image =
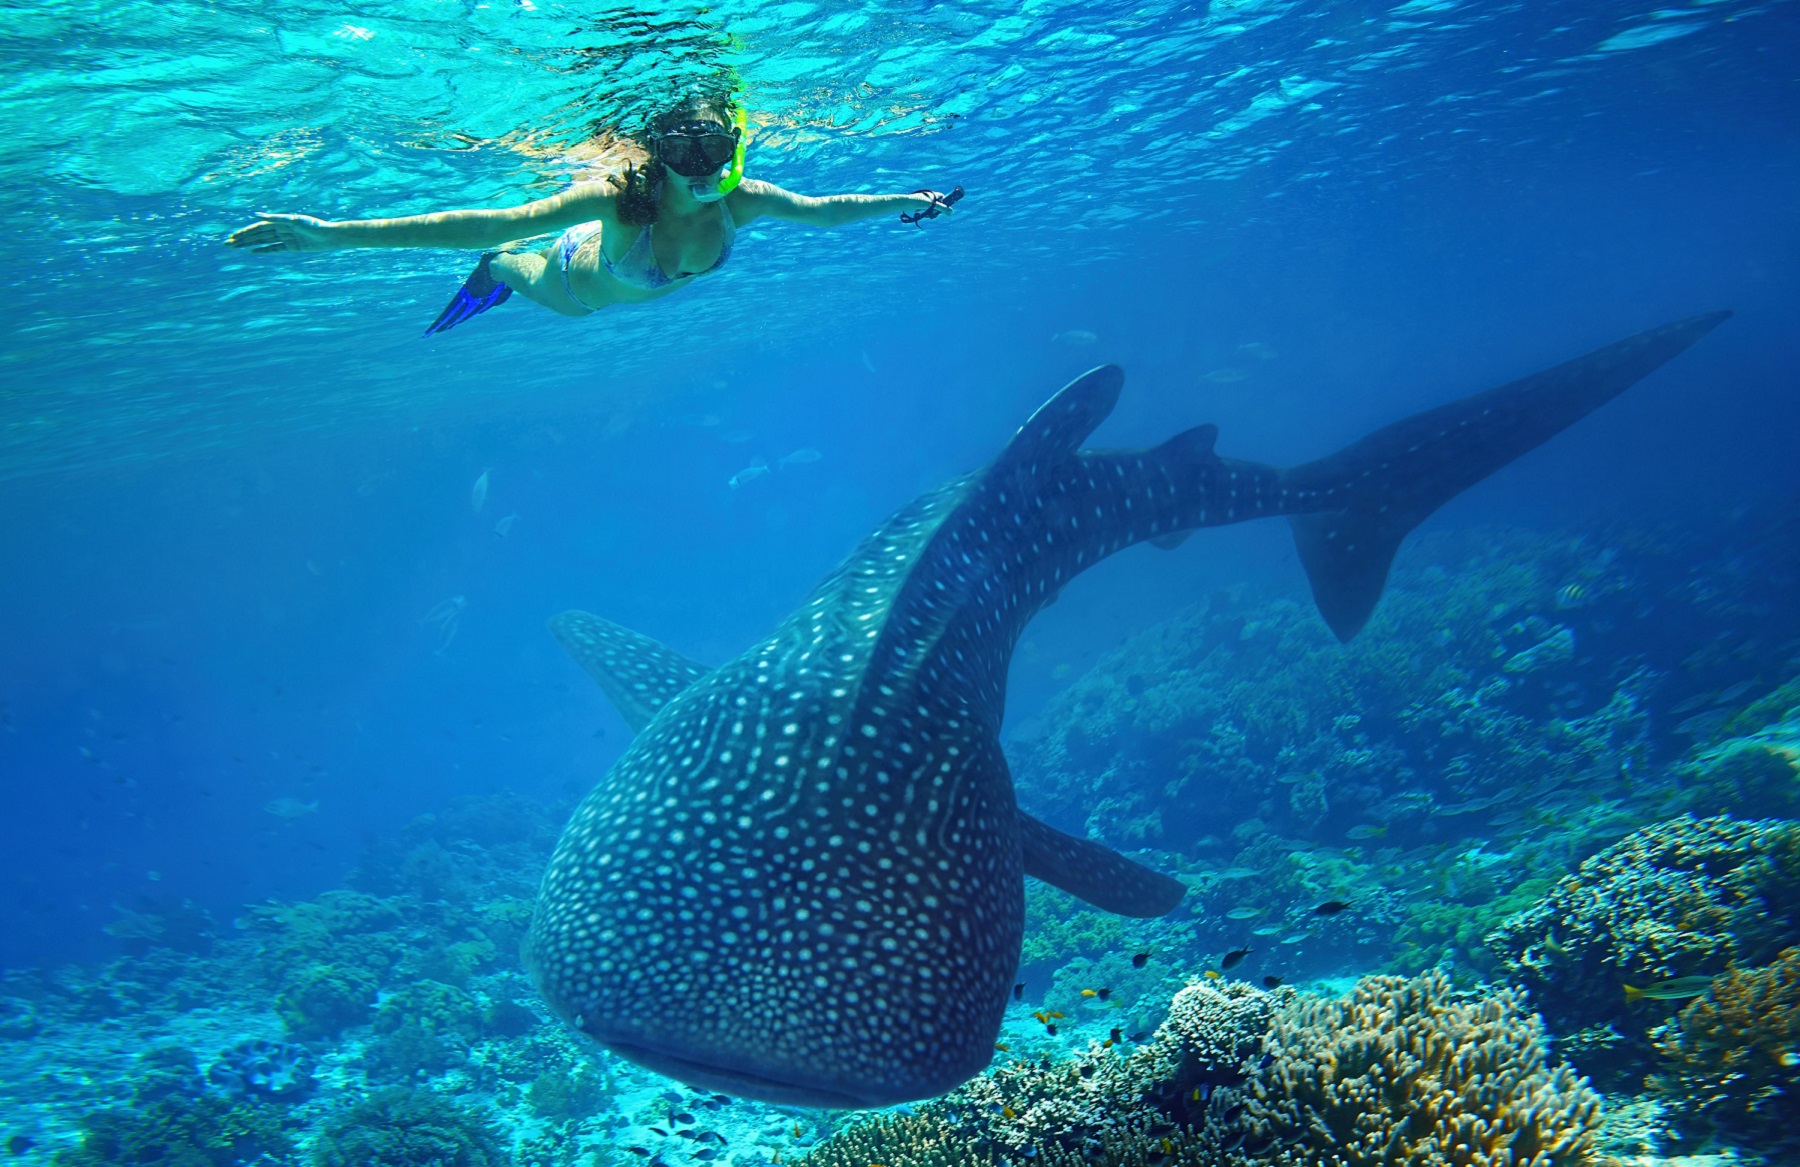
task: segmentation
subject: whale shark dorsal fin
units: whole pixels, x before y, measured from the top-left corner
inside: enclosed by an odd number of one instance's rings
[[[1154,871],[1094,841],[1078,838],[1054,828],[1021,810],[1017,814],[1025,874],[1056,887],[1100,909],[1136,918],[1160,917],[1174,910],[1187,890],[1178,880]]]
[[[550,631],[575,661],[597,682],[635,733],[642,729],[663,706],[712,670],[680,655],[654,639],[580,610],[569,610],[548,621]]]
[[[1060,390],[1027,419],[995,461],[994,468],[1001,469],[1059,459],[1074,454],[1085,440],[1112,411],[1118,400],[1124,379],[1123,369],[1115,365],[1103,365],[1081,375]]]

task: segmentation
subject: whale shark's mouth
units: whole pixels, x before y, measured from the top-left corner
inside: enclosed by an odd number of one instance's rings
[[[920,1097],[929,1091],[906,1093],[889,1091],[879,1094],[846,1092],[844,1082],[826,1083],[804,1079],[799,1075],[788,1077],[747,1067],[723,1065],[712,1059],[700,1060],[663,1048],[656,1048],[610,1036],[596,1038],[608,1050],[641,1066],[688,1084],[746,1099],[776,1104],[835,1109],[858,1109],[890,1105]]]

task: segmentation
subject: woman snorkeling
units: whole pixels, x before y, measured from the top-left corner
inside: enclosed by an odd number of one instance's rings
[[[806,197],[742,175],[747,119],[726,98],[702,97],[687,100],[650,119],[640,135],[613,139],[602,155],[611,170],[598,180],[580,182],[554,196],[509,209],[449,211],[387,219],[329,221],[303,215],[265,213],[227,238],[230,245],[255,252],[320,251],[362,247],[449,247],[485,250],[475,269],[426,334],[444,331],[507,300],[513,292],[566,316],[584,316],[611,305],[657,299],[726,264],[739,227],[764,216],[827,228],[900,210],[904,222],[917,223],[949,211],[963,191]],[[562,235],[542,250],[518,252],[486,250],[557,230]]]

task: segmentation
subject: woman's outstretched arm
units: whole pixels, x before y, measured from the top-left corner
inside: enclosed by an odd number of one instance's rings
[[[943,204],[941,195],[935,200],[931,192],[896,194],[846,194],[816,197],[800,195],[759,180],[744,179],[733,196],[734,217],[740,224],[763,215],[818,227],[832,227],[877,216],[928,210],[936,203],[941,213],[949,213],[952,208]]]
[[[330,221],[304,215],[259,213],[257,221],[230,234],[227,244],[256,252],[293,251],[325,251],[345,248],[384,247],[491,249],[515,240],[560,230],[578,223],[612,217],[616,189],[609,181],[580,184],[549,198],[516,207],[492,210],[457,210],[394,218]]]

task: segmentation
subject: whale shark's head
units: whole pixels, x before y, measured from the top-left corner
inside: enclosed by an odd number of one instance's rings
[[[541,994],[569,1024],[621,1056],[694,1085],[772,1102],[839,1108],[882,1106],[941,1094],[987,1066],[1015,971],[1022,927],[1022,873],[1011,788],[1002,761],[954,718],[854,696],[854,680],[811,653],[799,664],[768,646],[688,687],[653,719],[573,817],[545,878],[524,956]]]

